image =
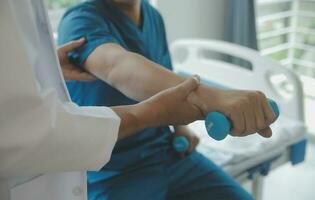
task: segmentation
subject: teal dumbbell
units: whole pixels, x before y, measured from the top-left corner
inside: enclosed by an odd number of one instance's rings
[[[205,120],[205,124],[207,132],[208,132],[209,136],[216,140],[223,140],[229,133],[232,127],[231,121],[225,116],[222,113],[218,112],[213,112],[208,114]],[[280,114],[278,106],[274,100],[268,99],[269,103],[275,114],[276,118],[278,118]]]
[[[176,152],[181,153],[186,152],[188,149],[190,144],[189,143],[188,139],[184,136],[177,136],[173,138],[173,147]]]

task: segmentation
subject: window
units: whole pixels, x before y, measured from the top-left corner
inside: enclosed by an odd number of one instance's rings
[[[55,39],[57,36],[57,31],[58,25],[62,16],[67,8],[76,4],[82,1],[83,0],[44,0],[46,4],[48,9],[48,13],[54,36]]]
[[[315,0],[257,0],[257,21],[258,43],[261,54],[268,56],[282,63],[286,67],[293,69],[300,77],[303,83],[305,102],[305,114],[306,122],[311,132],[315,133],[315,124],[313,120],[315,119]]]

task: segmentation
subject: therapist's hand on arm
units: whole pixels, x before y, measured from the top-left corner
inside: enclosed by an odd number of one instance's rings
[[[196,76],[188,79],[176,86],[165,90],[153,96],[152,97],[137,104],[128,106],[122,106],[112,107],[113,110],[120,116],[121,120],[120,131],[119,129],[118,139],[121,139],[131,135],[140,130],[147,128],[156,127],[160,126],[165,125],[187,124],[199,119],[203,118],[201,110],[195,105],[189,101],[189,99],[193,92],[198,88],[199,84],[199,78]]]
[[[58,54],[59,61],[65,80],[70,80],[89,81],[97,79],[91,74],[74,66],[71,62],[68,57],[68,52],[70,52],[78,48],[85,43],[85,39],[81,37],[81,39],[73,41],[70,42],[58,48],[57,52]]]
[[[174,73],[138,54],[133,53],[126,50],[122,47],[114,43],[107,43],[97,47],[88,57],[84,64],[84,68],[92,74],[119,90],[127,96],[138,101],[143,101],[163,90],[173,87],[183,82],[185,79],[178,76]],[[261,92],[253,91],[248,91],[232,90],[226,91],[212,88],[202,85],[194,92],[189,96],[189,101],[202,110],[204,117],[207,113],[215,111],[223,113],[231,119],[233,126],[232,135],[237,136],[245,136],[257,132],[264,137],[270,137],[272,133],[269,125],[275,120],[275,116],[268,104],[267,99]]]

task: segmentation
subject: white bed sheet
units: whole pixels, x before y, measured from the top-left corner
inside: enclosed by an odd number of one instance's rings
[[[204,126],[204,121],[199,121],[188,125],[201,137],[200,144],[197,148],[198,151],[202,153],[218,165],[224,167],[232,176],[240,172],[240,171],[248,168],[260,163],[265,160],[272,158],[272,157],[281,153],[290,145],[303,139],[306,134],[306,129],[304,124],[281,116],[272,126],[273,134],[272,138],[264,138],[257,134],[252,135],[245,137],[235,137],[229,136],[221,141],[217,141],[209,137]]]

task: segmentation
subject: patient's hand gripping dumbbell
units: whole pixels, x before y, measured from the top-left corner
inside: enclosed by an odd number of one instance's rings
[[[213,112],[208,114],[205,120],[205,124],[207,132],[208,132],[209,136],[216,140],[223,140],[229,133],[232,127],[232,124],[229,118],[223,115],[222,113],[218,112]],[[189,142],[186,137],[182,136],[178,136],[174,138],[173,143],[173,148],[178,152],[186,152],[189,147]],[[279,109],[275,101],[268,99],[269,103],[272,109],[275,114],[276,118],[278,118],[280,114]]]
[[[229,118],[228,118],[221,113],[219,112],[213,112],[208,114],[205,120],[205,124],[207,132],[208,132],[209,136],[216,140],[223,140],[229,133],[232,128],[232,124]],[[275,101],[274,101],[270,99],[268,101],[277,119],[279,116],[279,109]]]

